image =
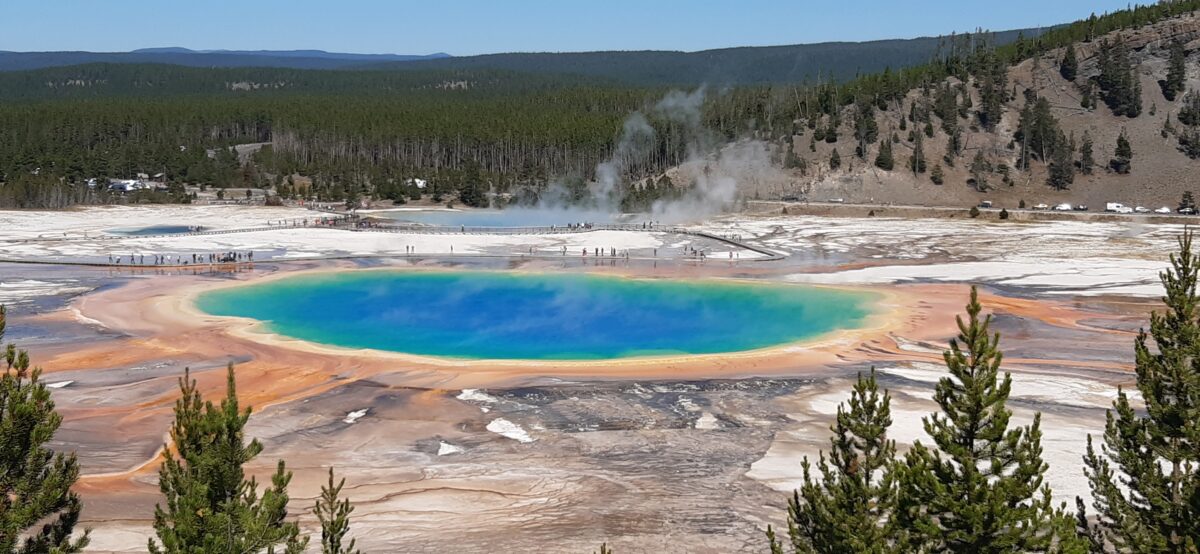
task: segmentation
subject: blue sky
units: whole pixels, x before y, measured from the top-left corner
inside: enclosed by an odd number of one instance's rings
[[[60,50],[122,51],[143,47],[180,46],[198,49],[318,49],[347,52],[418,54],[442,51],[457,55],[518,51],[559,51],[660,49],[695,50],[733,46],[790,44],[842,40],[850,41],[934,35],[983,27],[996,30],[1056,24],[1127,6],[1127,0],[773,0],[491,0],[324,0],[0,0],[0,50],[27,51]]]

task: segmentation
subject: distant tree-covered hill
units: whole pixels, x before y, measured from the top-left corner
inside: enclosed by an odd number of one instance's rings
[[[75,52],[0,52],[0,71],[28,70],[96,63],[123,64],[161,64],[211,68],[234,68],[243,67],[309,69],[364,69],[413,71],[493,69],[526,73],[586,76],[615,80],[637,86],[692,86],[707,83],[719,86],[757,84],[814,83],[821,81],[845,81],[856,76],[926,63],[943,53],[956,40],[954,36],[855,42],[835,42],[779,46],[727,48],[694,52],[662,51],[608,51],[569,53],[508,53],[454,57],[442,53],[420,56],[331,53],[317,50],[269,51],[190,50],[181,48],[152,48],[119,53]],[[1022,36],[1030,39],[1044,32],[1040,28],[987,33],[995,45],[1009,44]]]
[[[604,79],[569,75],[533,74],[483,68],[455,70],[433,68],[413,71],[321,70],[286,68],[204,68],[158,64],[93,63],[89,64],[24,71],[0,72],[0,99],[44,100],[125,96],[139,97],[190,96],[210,94],[255,94],[260,96],[278,93],[339,93],[355,95],[394,94],[420,91],[483,90],[492,95],[569,86],[588,86],[609,83],[615,86],[627,86]]]
[[[226,68],[235,67],[266,67],[308,69],[341,69],[386,62],[401,62],[442,58],[449,56],[441,53],[426,56],[414,55],[333,53],[317,50],[269,51],[229,51],[225,50],[201,51],[170,47],[141,49],[130,52],[87,52],[83,51],[19,52],[0,51],[0,71],[17,71],[95,63],[140,64],[165,64],[198,67]]]
[[[728,85],[810,83],[821,81],[846,81],[856,76],[927,63],[945,51],[954,41],[954,37],[924,37],[920,38],[856,42],[835,42],[781,46],[729,48],[691,52],[665,51],[607,51],[572,53],[508,53],[371,65],[366,67],[405,70],[452,69],[500,69],[532,73],[571,74],[607,78],[635,85],[663,86]],[[1020,37],[1033,38],[1043,33],[1043,29],[1024,29],[987,34],[994,45],[1010,44]]]
[[[138,49],[131,52],[137,54],[155,53],[160,54],[191,54],[200,55],[211,54],[272,57],[283,58],[300,58],[341,60],[382,63],[383,62],[412,61],[450,57],[450,55],[442,52],[425,55],[375,54],[348,53],[309,49],[295,50],[227,50],[223,49],[207,50],[194,50],[178,47],[164,47],[160,48],[148,48]]]

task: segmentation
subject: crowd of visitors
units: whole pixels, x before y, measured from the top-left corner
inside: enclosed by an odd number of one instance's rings
[[[151,254],[148,263],[146,254],[108,255],[108,265],[149,266],[177,266],[209,264],[250,263],[254,262],[254,251],[230,251],[221,253],[189,254]]]

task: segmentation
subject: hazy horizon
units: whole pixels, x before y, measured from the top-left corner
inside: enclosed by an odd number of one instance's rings
[[[967,32],[980,28],[997,31],[1054,25],[1125,7],[1127,2],[1115,0],[1066,0],[1052,3],[1018,0],[1002,4],[935,0],[917,8],[883,0],[871,0],[823,6],[775,5],[766,0],[696,4],[680,0],[661,0],[648,7],[632,0],[615,0],[602,5],[529,0],[518,5],[469,0],[436,4],[374,0],[352,0],[333,7],[316,0],[267,0],[249,5],[223,0],[198,5],[164,4],[150,0],[120,0],[104,2],[13,0],[7,6],[11,21],[22,21],[0,36],[0,50],[16,52],[72,51],[127,52],[138,49],[179,47],[194,50],[320,50],[337,53],[415,55],[442,53],[461,56],[514,52],[565,52],[663,50],[690,52],[725,48],[902,39]]]

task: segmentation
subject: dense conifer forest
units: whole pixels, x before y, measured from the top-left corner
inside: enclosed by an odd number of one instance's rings
[[[520,184],[535,192],[550,182],[577,183],[592,179],[596,163],[613,155],[626,118],[638,110],[646,114],[655,137],[624,164],[624,184],[656,176],[688,156],[687,126],[652,109],[669,87],[632,86],[598,77],[522,73],[490,68],[407,71],[330,71],[269,68],[195,68],[169,65],[96,64],[0,74],[0,206],[55,207],[116,199],[82,185],[88,180],[162,173],[180,189],[149,200],[186,200],[181,185],[273,187],[282,194],[340,201],[366,196],[403,201],[419,194],[406,180],[417,177],[433,183],[425,192],[436,199],[457,194],[465,204],[486,203],[484,191],[505,192]],[[987,94],[975,112],[984,129],[992,124],[991,111],[1006,98],[1003,68],[1030,56],[1119,29],[1137,27],[1199,8],[1196,0],[1142,6],[1057,27],[1032,39],[1019,38],[1001,46],[989,32],[947,39],[929,63],[823,84],[774,84],[705,90],[698,124],[723,141],[749,136],[783,144],[811,129],[813,139],[836,143],[845,107],[857,103],[855,126],[867,133],[856,137],[861,152],[877,138],[868,133],[876,109],[896,108],[914,87],[930,91],[932,111],[951,135],[958,120],[948,114],[973,108],[958,101],[965,94],[943,84],[946,77],[975,78]],[[1100,99],[1127,111],[1134,110],[1119,76],[1099,82]],[[227,148],[238,143],[272,143],[244,168]],[[288,176],[303,176],[313,184],[303,191]],[[1054,152],[1042,148],[1031,157],[1046,162]],[[925,161],[908,159],[901,166],[925,168]],[[1119,48],[1111,64],[1121,64]]]

